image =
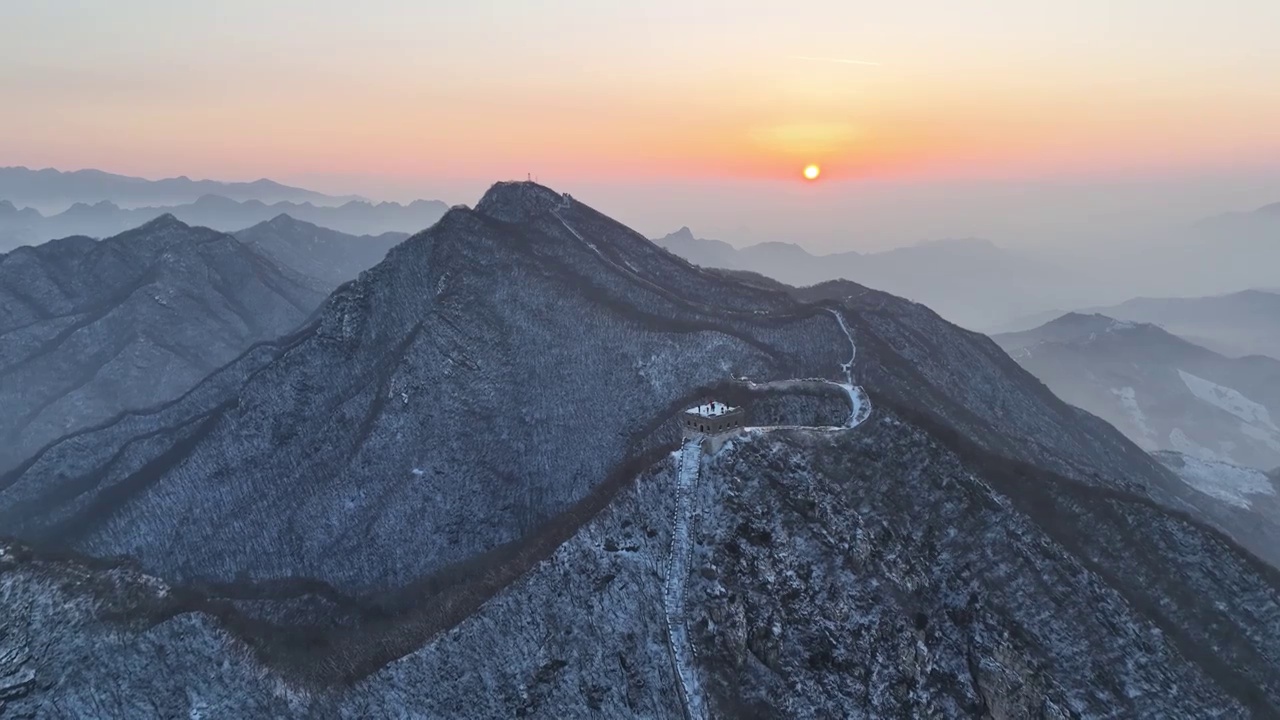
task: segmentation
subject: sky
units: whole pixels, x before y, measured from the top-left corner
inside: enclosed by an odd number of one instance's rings
[[[220,0],[214,4],[148,0],[10,0],[0,37],[0,165],[101,169],[150,177],[268,178],[383,199],[426,197],[472,203],[490,182],[536,174],[543,182],[587,198],[651,235],[685,225],[726,240],[803,239],[824,248],[885,246],[936,236],[986,235],[1003,242],[1106,242],[1106,236],[1280,200],[1280,3],[1270,0],[1074,0],[1070,2],[903,0],[891,3],[850,0],[601,2],[597,0],[422,2],[307,0]],[[809,162],[823,167],[820,180],[806,184],[799,172]]]

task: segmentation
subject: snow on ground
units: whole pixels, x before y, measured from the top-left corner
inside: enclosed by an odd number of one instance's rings
[[[1198,398],[1227,412],[1248,423],[1276,430],[1266,407],[1250,400],[1234,389],[1220,385],[1181,370],[1179,374],[1190,391]]]
[[[836,318],[851,347],[851,355],[849,361],[840,365],[845,376],[846,382],[840,385],[848,395],[851,406],[851,413],[846,427],[852,428],[857,427],[869,417],[871,410],[870,400],[863,388],[854,384],[853,377],[853,366],[857,357],[857,346],[851,330],[840,312],[833,310],[829,310]]]
[[[689,440],[677,451],[676,504],[670,554],[664,588],[664,603],[668,629],[668,637],[674,668],[681,684],[680,691],[689,720],[703,720],[707,715],[694,660],[696,651],[689,637],[685,610],[687,582],[692,554],[690,523],[692,519],[692,499],[701,464],[701,446],[697,440]]]
[[[696,415],[703,417],[718,417],[731,412],[738,410],[738,408],[729,406],[716,400],[687,409],[685,412],[689,414]]]
[[[1131,418],[1144,437],[1154,439],[1155,433],[1149,423],[1145,414],[1138,405],[1134,388],[1128,386],[1118,389],[1111,389],[1111,393],[1118,397],[1122,406]]]
[[[1225,462],[1210,460],[1183,455],[1183,468],[1175,468],[1179,477],[1190,486],[1200,492],[1232,505],[1243,508],[1250,508],[1249,496],[1260,495],[1275,495],[1275,489],[1267,475],[1258,470],[1236,466]]]

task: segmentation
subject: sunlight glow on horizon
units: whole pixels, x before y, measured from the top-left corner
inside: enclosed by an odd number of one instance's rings
[[[1109,172],[1119,168],[1201,167],[1244,159],[1279,159],[1280,47],[1264,29],[1280,25],[1280,2],[1233,0],[1233,12],[1144,0],[1118,7],[1107,0],[1083,0],[1068,7],[1029,8],[1015,0],[991,0],[991,12],[974,15],[941,0],[917,0],[902,7],[849,7],[834,0],[801,0],[784,9],[765,2],[729,5],[655,0],[642,6],[606,7],[583,0],[550,0],[537,8],[498,0],[473,7],[371,0],[360,8],[334,3],[232,0],[202,7],[129,0],[87,10],[71,0],[46,0],[0,28],[0,90],[9,105],[0,121],[0,164],[102,168],[151,176],[180,174],[225,177],[380,174],[394,177],[519,176],[529,169],[569,178],[702,178],[783,180],[817,157],[828,167],[823,180]],[[423,40],[419,27],[448,28]]]

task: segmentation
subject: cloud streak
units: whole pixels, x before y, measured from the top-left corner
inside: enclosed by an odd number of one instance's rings
[[[880,62],[853,59],[809,56],[792,55],[790,59],[809,61],[864,66],[881,66]]]

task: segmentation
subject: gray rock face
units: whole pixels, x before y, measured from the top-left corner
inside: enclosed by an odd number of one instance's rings
[[[1280,461],[1280,362],[1264,356],[1228,358],[1180,339],[1155,326],[1119,321],[1100,315],[1069,314],[1032,331],[995,336],[1003,348],[1065,400],[1108,420],[1144,449],[1178,451],[1195,457],[1266,469]]]
[[[384,261],[338,289],[304,330],[246,353],[170,404],[65,438],[0,479],[0,526],[36,549],[6,543],[0,558],[0,612],[44,644],[22,663],[37,679],[13,707],[39,716],[430,717],[676,717],[683,708],[668,641],[664,595],[675,514],[676,414],[708,392],[754,406],[762,423],[828,423],[845,415],[821,383],[777,383],[769,393],[747,384],[817,377],[843,382],[851,334],[857,347],[851,373],[872,397],[873,416],[854,430],[751,432],[700,463],[689,530],[693,551],[684,597],[699,687],[713,716],[810,717],[1268,716],[1280,710],[1280,579],[1275,571],[1208,526],[1170,508],[1195,491],[1102,421],[1063,403],[985,337],[957,329],[924,307],[850,283],[831,283],[803,295],[693,267],[587,207],[531,183],[505,183],[390,251]],[[59,558],[65,552],[133,559],[123,564]]]
[[[375,236],[356,236],[346,234],[294,219],[283,214],[271,220],[234,233],[237,239],[270,258],[280,266],[289,268],[301,275],[321,281],[330,290],[354,278],[361,272],[380,262],[389,250],[410,236],[405,233],[389,232]]]
[[[0,256],[0,395],[6,411],[0,415],[0,469],[8,469],[57,438],[109,420],[126,411],[147,408],[177,397],[255,343],[277,338],[300,325],[323,299],[315,283],[273,265],[269,260],[229,236],[205,229],[188,227],[168,216],[129,232],[100,242],[76,236]]]

